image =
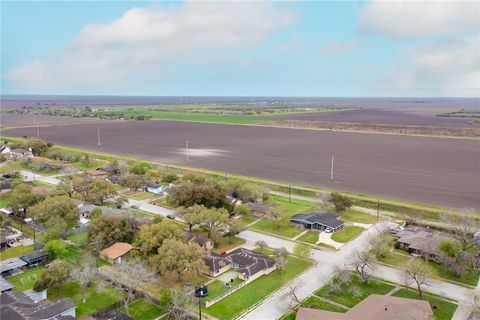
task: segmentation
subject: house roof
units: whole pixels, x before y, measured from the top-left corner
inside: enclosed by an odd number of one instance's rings
[[[52,302],[47,300],[37,303],[23,292],[5,292],[0,294],[0,318],[12,320],[36,320],[53,318],[64,312],[76,307],[72,299],[66,298],[57,300]]]
[[[2,181],[0,183],[0,190],[9,189],[11,189],[13,184],[11,179],[6,180]]]
[[[211,240],[207,237],[189,231],[185,231],[185,234],[188,240],[191,241],[193,240],[194,241],[201,246],[202,246]]]
[[[100,250],[100,255],[106,256],[107,257],[111,259],[117,259],[117,258],[122,256],[129,252],[133,247],[132,245],[127,243],[117,242],[111,246],[101,251]]]
[[[90,169],[92,170],[86,170],[85,173],[92,176],[102,176],[107,175],[107,172],[102,170],[96,170]]]
[[[235,271],[251,276],[265,269],[272,268],[276,263],[266,255],[244,248],[238,248],[222,256],[217,254],[213,254],[207,257],[205,261],[211,272],[215,273],[219,269],[229,264],[233,264]]]
[[[79,208],[79,213],[81,213],[81,214],[93,211],[95,208],[99,208],[100,207],[94,204],[85,204],[80,207]]]
[[[11,284],[11,283],[2,277],[0,275],[0,293],[11,289],[15,286]]]
[[[35,260],[40,259],[42,259],[48,256],[48,253],[44,250],[38,250],[24,255],[19,258],[28,263]]]
[[[162,187],[160,184],[149,181],[145,181],[144,180],[143,185],[145,188],[149,188],[156,189]]]
[[[439,235],[434,234],[429,232],[423,232],[423,231],[416,234],[404,236],[398,239],[398,242],[401,243],[407,244],[409,249],[413,249],[429,254],[440,255],[439,247],[443,241],[451,240],[451,238]]]
[[[22,153],[20,154],[30,153],[30,151],[23,148],[14,148],[13,150],[12,148],[10,152],[13,153]]]
[[[332,320],[397,320],[403,319],[420,320],[425,320],[430,319],[433,314],[430,304],[426,301],[391,296],[387,296],[372,294],[351,309],[344,313],[327,311],[307,308],[299,308],[296,317],[297,320],[327,319]]]
[[[319,224],[335,229],[345,224],[344,222],[338,219],[338,216],[334,214],[326,212],[315,212],[310,214],[296,214],[291,217],[290,221],[303,224],[315,224],[315,223]]]
[[[17,257],[9,259],[8,260],[0,261],[0,271],[1,273],[16,269],[22,267],[26,265],[27,263],[21,259]]]

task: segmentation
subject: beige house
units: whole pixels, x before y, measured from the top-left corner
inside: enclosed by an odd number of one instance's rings
[[[122,259],[124,259],[128,257],[129,253],[133,248],[132,244],[117,242],[111,246],[99,252],[100,256],[100,257],[108,261],[112,264],[118,264],[122,263]]]
[[[86,177],[94,179],[106,179],[108,176],[108,172],[101,170],[86,170],[84,174],[85,174]]]
[[[425,301],[391,296],[387,296],[372,294],[351,309],[344,313],[307,308],[299,308],[296,315],[296,320],[318,320],[322,319],[335,320],[402,320],[406,319],[411,320],[426,320],[433,319],[433,312],[429,302]]]

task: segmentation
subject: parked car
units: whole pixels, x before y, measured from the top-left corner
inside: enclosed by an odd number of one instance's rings
[[[175,215],[174,214],[170,214],[166,216],[168,219],[175,220]]]
[[[328,227],[325,229],[326,234],[327,233],[332,233],[333,231],[334,230]]]

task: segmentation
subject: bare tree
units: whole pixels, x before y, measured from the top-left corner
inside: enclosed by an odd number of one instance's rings
[[[280,221],[283,217],[284,215],[282,210],[276,207],[272,207],[270,208],[269,208],[266,214],[267,218],[276,222],[276,224],[277,230],[280,226]]]
[[[82,290],[82,302],[85,303],[86,301],[86,291],[92,281],[94,281],[96,273],[95,262],[94,258],[89,255],[82,258],[79,265],[73,270],[70,276],[71,279],[79,283]]]
[[[148,271],[145,260],[135,259],[127,259],[129,260],[124,260],[119,264],[109,269],[110,270],[108,275],[110,279],[126,293],[123,297],[124,304],[127,315],[129,315],[128,305],[133,300],[135,292],[144,285],[154,280],[153,272]]]
[[[473,209],[463,209],[459,215],[444,215],[443,220],[450,226],[449,230],[453,238],[459,241],[464,252],[466,251],[474,245],[474,236],[475,232],[479,230],[479,221],[474,217],[476,217],[475,213]]]
[[[301,304],[301,300],[298,295],[298,289],[304,286],[303,280],[302,282],[301,280],[297,282],[292,282],[287,286],[287,290],[284,297],[284,301],[288,300],[289,301],[288,305],[290,310],[291,309],[295,309],[297,305]]]
[[[260,248],[260,252],[264,253],[263,252],[263,249],[269,245],[264,241],[263,240],[259,240],[255,242],[255,245],[259,247]]]
[[[188,311],[192,304],[193,303],[192,298],[184,289],[170,289],[170,294],[169,301],[166,306],[166,310],[170,317],[176,320],[181,320],[190,318]]]
[[[275,250],[276,264],[277,269],[281,272],[282,272],[287,262],[287,257],[289,254],[287,250],[283,247]]]
[[[404,270],[405,283],[408,285],[413,281],[417,287],[418,294],[420,299],[423,300],[423,295],[422,286],[429,286],[428,280],[431,275],[431,271],[427,267],[421,260],[417,259],[412,259],[414,260],[409,261],[405,267]]]
[[[367,282],[369,278],[369,274],[367,271],[368,269],[372,270],[374,269],[373,264],[374,260],[374,256],[367,250],[360,251],[356,250],[353,254],[351,262],[356,271],[364,282]]]

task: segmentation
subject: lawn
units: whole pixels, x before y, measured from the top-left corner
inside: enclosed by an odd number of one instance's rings
[[[72,263],[73,264],[75,264],[83,255],[82,251],[80,249],[73,246],[68,246],[66,249],[65,253],[59,256],[59,258],[64,259]]]
[[[76,234],[74,234],[67,236],[67,239],[71,241],[80,247],[82,247],[86,245],[88,241],[88,231],[84,231]]]
[[[28,246],[26,247],[21,245],[15,247],[9,248],[5,250],[0,253],[0,261],[6,260],[12,258],[20,256],[31,252],[34,251],[34,246]]]
[[[332,233],[331,239],[334,241],[341,243],[345,243],[355,238],[361,234],[365,229],[363,227],[355,226],[346,226],[340,231],[333,234]]]
[[[37,278],[42,274],[44,270],[44,266],[38,266],[26,270],[26,271],[21,274],[16,275],[6,278],[14,287],[13,291],[22,291],[32,289]]]
[[[335,312],[339,312],[343,313],[347,311],[347,309],[331,304],[325,301],[323,301],[314,296],[312,296],[303,301],[301,305],[302,307],[311,308],[329,311]]]
[[[319,237],[319,232],[314,231],[310,231],[306,233],[298,238],[296,239],[299,241],[308,242],[306,243],[316,244],[317,241],[318,243]]]
[[[135,199],[140,200],[145,200],[150,198],[154,196],[154,194],[149,192],[136,191],[128,190],[130,191],[125,191],[120,193],[121,195],[126,197]]]
[[[277,208],[281,210],[284,214],[283,218],[279,221],[278,226],[276,221],[265,219],[256,223],[250,227],[250,229],[260,231],[276,234],[290,238],[292,238],[296,236],[302,232],[302,230],[290,225],[290,217],[295,214],[314,211],[315,205],[312,203],[307,201],[297,200],[292,200],[290,203],[287,198],[276,196],[270,196],[268,200],[264,203],[277,203]]]
[[[377,222],[377,220],[376,216],[375,216],[365,213],[351,209],[347,209],[345,213],[344,212],[340,218],[342,221],[349,222],[353,222],[369,224],[373,224]]]
[[[163,310],[159,307],[143,299],[139,299],[129,304],[129,312],[130,316],[135,320],[152,320],[157,318],[163,314]],[[119,309],[122,313],[126,314],[125,308],[124,306]]]
[[[393,252],[387,252],[384,257],[377,257],[377,260],[380,262],[400,269],[404,267],[410,258],[411,257],[407,255],[403,255]]]
[[[225,283],[219,280],[215,280],[207,285],[209,294],[208,295],[207,300],[211,300],[216,297],[229,290],[225,288]],[[236,278],[233,283],[230,283],[231,288],[237,287],[240,283],[244,282],[238,278]]]
[[[242,219],[245,225],[247,225],[259,219],[259,218],[252,214],[247,214],[249,215],[242,215]]]
[[[0,199],[0,208],[4,208],[8,206],[8,204],[12,201],[12,197],[8,196],[1,196]]]
[[[77,307],[76,312],[77,317],[79,318],[83,316],[102,309],[121,300],[121,294],[110,285],[105,285],[102,290],[97,290],[96,285],[91,285],[87,290],[87,297],[86,302],[82,302],[82,291],[78,282],[68,282],[58,291],[48,290],[48,296],[50,300],[53,300],[68,297],[74,300]]]
[[[288,256],[285,268],[281,273],[278,269],[268,275],[264,275],[247,285],[216,303],[212,306],[205,309],[205,312],[221,320],[231,319],[239,315],[245,310],[260,301],[273,292],[284,286],[289,281],[297,276],[302,272],[312,265],[312,262]]]
[[[434,314],[435,320],[451,320],[458,306],[456,303],[448,302],[433,295],[425,293],[423,299],[430,302]],[[417,292],[409,289],[403,288],[391,295],[393,296],[414,299],[419,299]]]
[[[337,281],[336,277],[329,283],[316,292],[315,295],[322,297],[351,308],[372,294],[377,294],[384,295],[393,289],[395,286],[371,278],[367,283],[364,283],[357,274],[352,274],[349,282],[340,285],[339,289],[329,292],[331,285]]]
[[[183,112],[160,111],[148,110],[139,108],[128,110],[109,110],[108,113],[113,113],[136,116],[139,115],[150,116],[154,119],[161,120],[174,120],[189,121],[202,122],[217,123],[240,124],[258,123],[263,122],[271,121],[272,119],[266,117],[252,116],[242,116],[222,114],[205,113]]]
[[[241,238],[236,237],[232,237],[231,240],[227,237],[221,237],[221,238],[215,241],[215,246],[214,251],[219,253],[228,251],[229,250],[239,246],[245,243],[245,240]]]

